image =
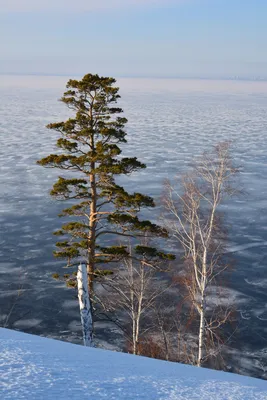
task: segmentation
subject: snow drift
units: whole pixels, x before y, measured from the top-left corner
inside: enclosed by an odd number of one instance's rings
[[[148,400],[165,399],[175,400],[186,399],[225,400],[229,399],[238,400],[256,399],[260,400],[267,399],[267,383],[257,379],[179,364],[162,361],[76,345],[0,328],[0,396],[2,400],[10,399],[14,400],[27,399],[35,400],[48,399],[92,399],[96,400],[104,398],[120,400],[143,399]]]

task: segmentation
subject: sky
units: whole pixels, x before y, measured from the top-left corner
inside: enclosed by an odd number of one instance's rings
[[[267,78],[267,53],[266,49],[267,37],[267,0],[0,0],[0,74],[36,74],[81,75],[89,72],[118,77],[125,76],[152,77],[214,77]]]

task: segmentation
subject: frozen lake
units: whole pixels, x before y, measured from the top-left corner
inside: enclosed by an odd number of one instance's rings
[[[162,181],[188,169],[193,158],[221,140],[233,140],[233,154],[236,164],[242,167],[240,178],[246,194],[224,209],[230,226],[229,251],[234,253],[236,266],[229,284],[229,294],[242,318],[235,337],[232,354],[241,363],[240,370],[264,376],[264,364],[267,372],[267,211],[267,82],[184,80],[119,79],[117,84],[121,87],[122,103],[128,121],[128,143],[124,154],[136,156],[147,164],[147,169],[132,177],[128,183],[129,187],[159,198],[162,188]],[[0,191],[0,325],[13,306],[8,327],[79,342],[80,332],[77,304],[73,292],[51,278],[52,273],[60,270],[62,263],[54,260],[52,254],[54,239],[52,231],[61,225],[57,215],[63,206],[49,199],[49,190],[59,172],[42,168],[36,165],[36,161],[55,150],[55,134],[44,127],[48,123],[69,117],[68,110],[58,101],[64,90],[67,77],[34,77],[0,76],[0,166],[1,170]],[[112,333],[109,327],[101,325],[100,336],[103,340]],[[20,289],[22,294],[13,304]]]

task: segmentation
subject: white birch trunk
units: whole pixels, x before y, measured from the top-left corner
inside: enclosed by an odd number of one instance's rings
[[[200,313],[200,317],[199,334],[198,352],[198,357],[197,366],[200,367],[202,366],[203,356],[203,342],[205,329],[204,322],[204,310],[202,309]]]
[[[133,354],[136,355],[137,353],[137,348],[136,344],[137,346],[136,339],[136,318],[134,313],[132,313],[132,332],[133,348]]]
[[[93,333],[93,327],[92,310],[89,295],[88,288],[88,284],[87,269],[85,264],[80,264],[78,267],[77,278],[78,290],[78,294],[80,309],[81,321],[83,332],[83,336],[84,346],[92,347],[93,343],[92,339]]]
[[[205,284],[203,284],[205,288],[202,292],[201,299],[200,310],[200,314],[199,333],[198,352],[198,357],[197,366],[200,367],[202,366],[203,360],[203,359],[204,337],[206,332],[204,331],[206,330],[205,323],[205,313],[206,311],[205,296],[206,282],[203,283]]]

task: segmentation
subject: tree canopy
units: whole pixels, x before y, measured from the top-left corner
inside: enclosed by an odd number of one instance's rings
[[[68,207],[63,209],[59,217],[71,217],[73,221],[64,223],[54,234],[62,238],[56,243],[57,249],[53,254],[57,257],[67,258],[69,265],[77,259],[86,261],[90,287],[92,291],[96,265],[100,266],[109,262],[113,262],[127,255],[127,246],[118,243],[118,239],[128,238],[139,236],[167,236],[167,230],[147,220],[140,219],[140,211],[145,208],[155,207],[154,200],[149,196],[138,192],[128,193],[125,188],[117,184],[116,177],[133,173],[147,167],[135,157],[121,157],[122,150],[120,146],[126,143],[126,135],[125,126],[128,120],[122,116],[123,110],[116,105],[120,97],[119,88],[115,86],[116,79],[108,77],[100,77],[99,75],[87,74],[80,80],[68,80],[67,89],[60,100],[71,110],[73,115],[67,121],[52,123],[46,127],[58,133],[57,146],[60,150],[58,154],[51,154],[38,161],[39,165],[50,168],[57,168],[61,170],[62,174],[52,187],[51,194],[55,199],[68,201]],[[108,246],[103,237],[112,239],[113,243]]]

